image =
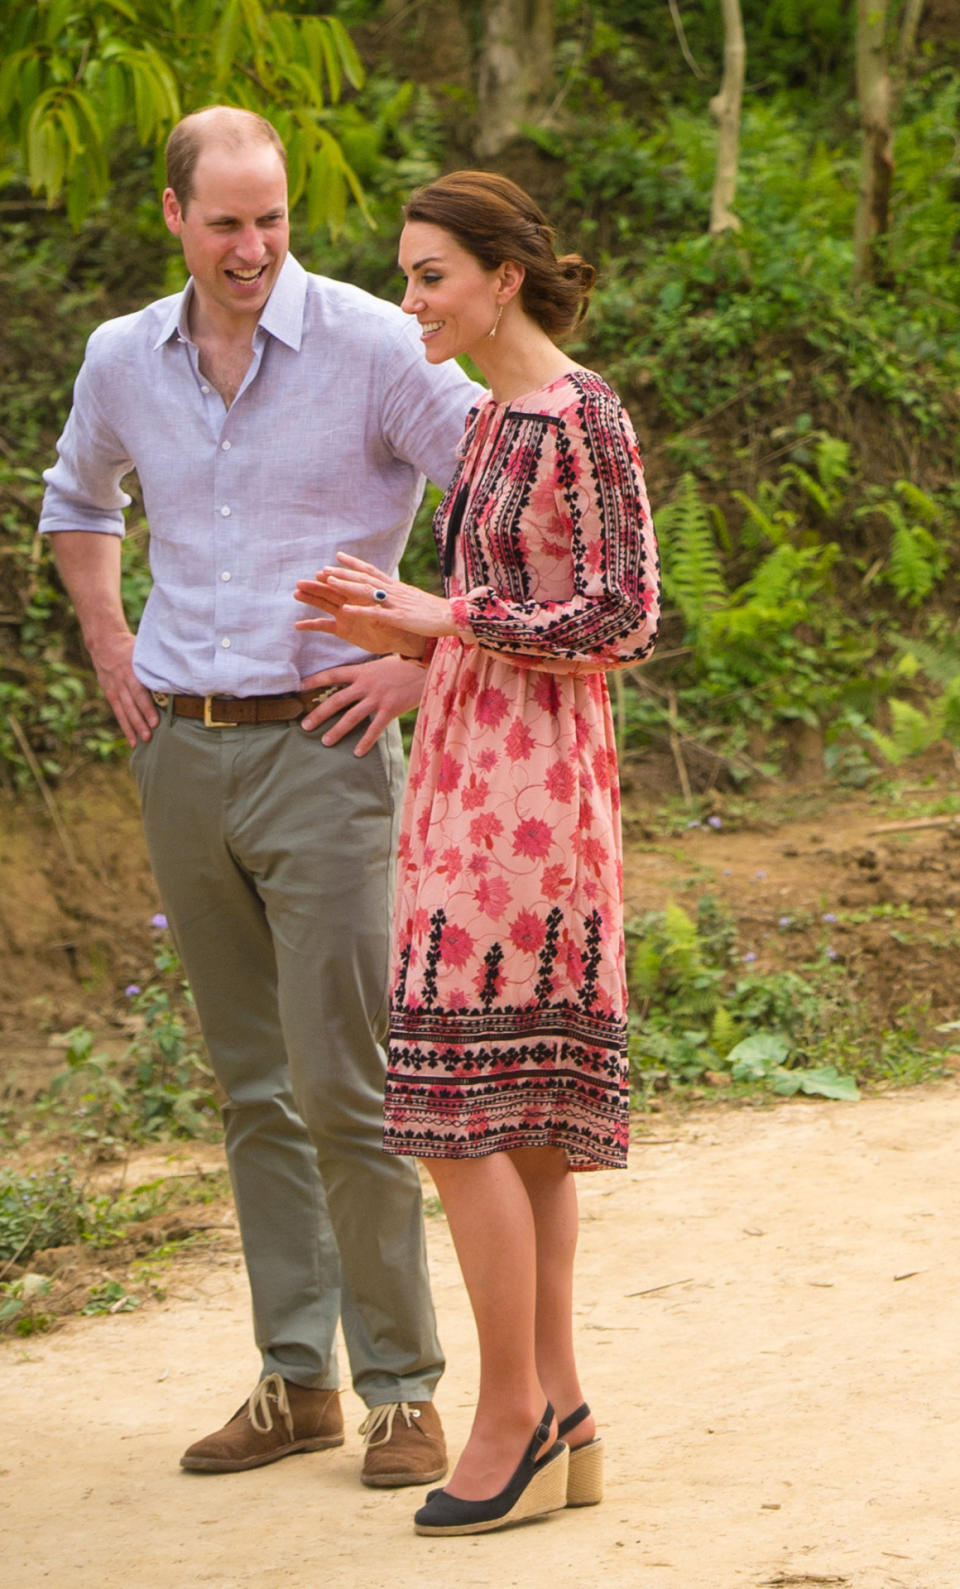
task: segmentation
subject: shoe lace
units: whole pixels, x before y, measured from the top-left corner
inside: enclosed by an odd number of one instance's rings
[[[413,1424],[413,1418],[420,1416],[406,1401],[381,1404],[369,1410],[358,1431],[363,1438],[364,1448],[388,1443],[391,1437],[396,1414],[400,1413],[409,1429]],[[380,1430],[384,1430],[379,1439],[374,1438]]]
[[[285,1382],[279,1373],[274,1372],[264,1377],[256,1386],[248,1401],[247,1410],[252,1427],[260,1433],[269,1433],[274,1425],[273,1406],[286,1429],[288,1439],[293,1440],[293,1422]]]

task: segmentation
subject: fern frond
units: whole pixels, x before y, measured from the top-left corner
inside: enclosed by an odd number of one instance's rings
[[[770,542],[774,546],[780,546],[797,524],[797,515],[780,507],[778,497],[774,500],[771,511],[767,511],[763,505],[740,490],[734,490],[731,495],[745,510],[750,520]]]
[[[724,1058],[740,1039],[741,1029],[728,1010],[722,1005],[718,1005],[714,1013],[711,1025],[710,1038],[711,1045],[720,1057]]]
[[[850,482],[850,443],[822,431],[816,441],[815,452],[817,472],[820,482],[835,504],[839,501]]]
[[[658,989],[663,962],[653,934],[649,934],[640,940],[631,958],[628,979],[630,990],[634,997],[643,1000],[651,999]]]
[[[941,513],[940,505],[910,480],[901,479],[894,482],[894,490],[903,500],[912,513],[927,523],[933,523]]]
[[[702,970],[702,956],[699,936],[695,922],[681,906],[671,899],[665,908],[663,921],[664,939],[664,958],[684,980],[694,977]]]
[[[708,510],[701,497],[695,477],[688,473],[683,476],[678,493],[658,514],[658,534],[663,562],[663,583],[666,597],[678,606],[690,630],[695,633],[700,629],[707,614],[727,603],[727,592]]]
[[[949,683],[939,703],[942,708],[944,735],[953,745],[960,745],[960,674]]]
[[[943,551],[925,526],[901,524],[894,531],[891,542],[888,578],[898,597],[913,606],[918,605],[930,592],[945,571]]]
[[[705,633],[710,643],[719,642],[728,650],[753,653],[760,643],[772,635],[787,633],[809,617],[809,609],[806,603],[798,600],[779,604],[767,604],[757,601],[712,615]],[[754,655],[752,659],[755,669],[760,659]]]
[[[891,643],[908,658],[912,659],[930,679],[949,690],[960,678],[960,640],[952,637],[939,647],[918,639],[910,639],[897,635],[890,635]]]
[[[795,464],[787,464],[784,470],[814,503],[824,518],[829,518],[832,510],[832,505],[830,495],[818,481],[804,468]]]
[[[906,702],[893,697],[889,703],[892,731],[888,736],[875,729],[868,729],[869,738],[889,761],[896,765],[911,756],[923,753],[944,737],[945,713],[942,702],[936,702],[927,714]]]

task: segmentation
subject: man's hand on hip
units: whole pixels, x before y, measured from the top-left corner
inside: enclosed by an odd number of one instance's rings
[[[132,667],[132,657],[135,641],[134,634],[118,633],[108,641],[99,643],[93,659],[99,684],[108,701],[131,748],[140,740],[148,741],[160,720],[156,705],[150,693],[134,674]]]
[[[370,662],[342,665],[310,675],[302,681],[301,689],[335,685],[341,687],[301,720],[301,729],[310,732],[329,722],[330,726],[322,736],[323,744],[332,746],[364,720],[370,718],[369,726],[358,741],[354,754],[362,757],[369,751],[389,723],[402,714],[418,706],[426,676],[425,669],[396,655],[374,658]]]

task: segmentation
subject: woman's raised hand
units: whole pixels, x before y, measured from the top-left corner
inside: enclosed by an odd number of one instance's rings
[[[415,656],[423,647],[409,641],[411,636],[428,637],[454,633],[450,601],[388,576],[371,564],[344,552],[337,552],[338,566],[321,569],[314,580],[298,580],[294,598],[324,612],[324,618],[298,620],[296,628],[327,631],[375,653],[392,650]]]

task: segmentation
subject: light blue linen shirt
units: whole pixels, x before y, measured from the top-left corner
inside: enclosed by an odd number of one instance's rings
[[[200,372],[198,351],[188,332],[189,283],[182,293],[100,326],[90,339],[54,467],[47,471],[40,533],[91,531],[122,535],[128,497],[120,481],[135,468],[150,528],[151,590],[138,631],[133,666],[147,688],[187,693],[244,696],[296,691],[305,676],[363,654],[332,637],[293,628],[306,610],[292,598],[296,579],[311,576],[342,548],[391,572],[396,568],[427,476],[443,488],[450,481],[467,411],[481,391],[452,363],[428,366],[415,322],[395,307],[347,284],[309,274],[288,255],[254,333],[252,362],[230,409]]]

